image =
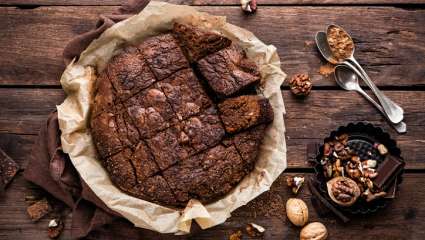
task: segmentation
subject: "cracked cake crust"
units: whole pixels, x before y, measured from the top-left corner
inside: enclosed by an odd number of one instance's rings
[[[195,198],[204,203],[215,201],[232,190],[252,169],[255,163],[266,126],[272,119],[273,112],[267,99],[254,96],[242,96],[236,99],[225,99],[231,95],[240,94],[240,90],[258,83],[260,79],[256,65],[247,58],[244,51],[232,44],[230,40],[218,34],[201,30],[189,25],[175,24],[173,32],[149,38],[139,45],[126,47],[109,62],[104,71],[100,73],[96,81],[95,93],[90,122],[91,134],[100,160],[107,171],[111,180],[121,191],[138,198],[168,206],[184,207],[191,198]]]

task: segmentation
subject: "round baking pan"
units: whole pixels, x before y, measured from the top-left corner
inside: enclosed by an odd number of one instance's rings
[[[328,194],[326,184],[327,180],[323,173],[323,166],[319,163],[323,155],[323,144],[328,141],[335,139],[335,137],[345,133],[349,135],[348,146],[362,159],[376,159],[379,165],[385,158],[384,156],[380,155],[378,151],[374,146],[375,143],[379,143],[383,144],[387,147],[389,154],[390,154],[403,160],[401,157],[401,152],[396,143],[390,136],[389,134],[385,132],[380,128],[368,123],[358,122],[360,123],[351,123],[346,126],[340,126],[337,130],[330,133],[329,137],[325,138],[323,143],[320,147],[314,163],[315,175],[315,180],[322,196],[324,197],[339,210],[348,213],[356,215],[373,213],[385,207],[391,199],[380,198],[370,202],[366,202],[363,198],[359,198],[354,205],[347,207],[340,206],[332,201]],[[402,171],[396,178],[397,184],[396,189],[402,180]]]

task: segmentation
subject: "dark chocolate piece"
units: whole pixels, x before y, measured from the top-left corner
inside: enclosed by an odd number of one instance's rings
[[[1,149],[0,150],[0,191],[1,191],[7,187],[7,186],[12,180],[19,170],[19,165],[14,161]]]
[[[378,175],[377,176],[373,181],[374,185],[383,190],[384,191],[386,191],[390,186],[396,177],[403,171],[404,165],[404,161],[392,155],[387,155],[385,159],[382,163],[379,164],[377,171]]]

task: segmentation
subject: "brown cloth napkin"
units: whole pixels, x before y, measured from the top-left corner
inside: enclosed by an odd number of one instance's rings
[[[38,138],[33,147],[28,166],[24,172],[24,177],[29,181],[39,186],[56,198],[62,201],[72,209],[72,222],[71,233],[73,238],[100,239],[139,239],[149,237],[149,235],[154,239],[161,239],[164,237],[154,232],[136,228],[128,221],[123,218],[117,213],[108,208],[91,190],[81,178],[69,159],[69,156],[62,151],[60,137],[60,133],[56,111],[49,115],[47,122],[42,125]],[[75,58],[95,39],[103,32],[114,24],[131,16],[141,11],[149,2],[149,0],[132,0],[119,8],[117,12],[111,15],[101,15],[95,29],[80,35],[71,40],[65,48],[63,53],[64,61],[67,64]]]

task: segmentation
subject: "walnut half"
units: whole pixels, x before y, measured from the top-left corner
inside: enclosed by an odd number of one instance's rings
[[[327,182],[327,185],[328,193],[332,200],[336,203],[341,206],[350,206],[354,204],[360,195],[360,189],[357,184],[356,182],[349,178],[345,177],[335,177]]]

